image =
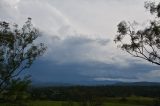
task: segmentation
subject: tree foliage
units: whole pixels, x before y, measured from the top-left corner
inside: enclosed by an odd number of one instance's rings
[[[23,28],[19,28],[17,24],[11,25],[9,23],[5,22],[0,22],[0,88],[1,92],[7,87],[14,78],[18,77],[19,74],[25,69],[29,68],[36,59],[37,57],[41,55],[45,52],[46,48],[43,43],[37,44],[36,45],[35,40],[40,36],[40,32],[35,28],[33,26],[31,22],[31,18],[28,18],[28,19],[22,27]]]
[[[19,101],[19,102],[21,101],[22,102],[28,99],[29,99],[30,95],[28,92],[29,91],[29,87],[31,82],[29,79],[31,77],[27,76],[25,77],[22,79],[23,78],[19,78],[11,80],[10,84],[9,85],[6,89],[6,90],[3,94],[3,96],[2,94],[4,100],[8,102],[15,102]]]
[[[160,3],[158,4],[155,2],[145,2],[145,8],[150,11],[151,14],[155,16],[154,20],[150,20],[149,25],[146,27],[142,29],[138,29],[138,31],[135,27],[137,23],[132,23],[124,21],[120,22],[117,27],[118,27],[118,34],[117,34],[115,39],[113,40],[117,43],[118,43],[120,48],[125,51],[132,55],[132,56],[144,59],[155,64],[160,65],[160,19],[159,21],[160,15]]]

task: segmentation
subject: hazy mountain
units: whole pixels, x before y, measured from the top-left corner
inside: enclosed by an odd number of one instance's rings
[[[108,86],[106,85],[111,86],[160,86],[160,83],[156,82],[128,82],[112,81],[108,80],[106,81],[82,81],[69,83],[63,82],[33,82],[32,85],[35,86]]]
[[[85,86],[92,86],[107,85],[113,85],[117,83],[122,83],[118,81],[78,81],[70,83],[62,82],[43,82],[33,81],[32,85],[35,86],[76,86],[80,85]]]
[[[160,86],[160,83],[158,82],[122,82],[118,83],[114,84],[114,85],[125,86]]]

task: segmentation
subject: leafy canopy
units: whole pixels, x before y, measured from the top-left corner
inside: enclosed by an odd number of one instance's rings
[[[22,28],[19,28],[17,24],[13,25],[8,24],[10,23],[4,22],[0,22],[0,90],[2,90],[9,85],[10,81],[18,76],[22,70],[29,68],[32,64],[37,58],[37,57],[41,55],[45,52],[46,48],[43,43],[35,44],[35,40],[41,35],[39,31],[35,28],[33,26],[31,22],[31,18],[28,18],[28,19],[25,23]]]
[[[150,20],[150,22],[148,26],[142,29],[138,29],[138,31],[135,27],[137,23],[132,23],[124,21],[120,22],[117,27],[118,27],[118,33],[115,38],[114,41],[119,44],[119,47],[123,50],[127,52],[133,56],[136,57],[144,59],[155,64],[160,65],[160,19],[159,21],[160,15],[160,3],[158,4],[155,2],[145,2],[145,8],[150,11],[151,14],[155,16],[154,20]]]

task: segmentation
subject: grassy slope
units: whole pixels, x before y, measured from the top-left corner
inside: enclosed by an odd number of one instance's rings
[[[35,101],[31,103],[28,103],[28,106],[69,106],[71,105],[67,105],[66,102],[62,102],[48,101]],[[120,103],[106,103],[102,106],[144,106],[142,105],[135,105]],[[18,106],[16,105],[12,105],[0,104],[0,106]],[[81,106],[79,105],[78,104],[74,102],[72,106]]]
[[[55,102],[49,101],[45,102],[47,101],[40,101],[42,102],[38,101],[37,102],[33,102],[28,106],[66,106],[61,104],[65,104],[66,103],[59,102]],[[104,106],[143,106],[141,105],[136,105],[126,104],[112,103],[105,103]],[[76,103],[73,103],[73,106],[80,106]]]
[[[106,98],[105,102],[106,100],[107,102],[102,106],[144,106],[153,104],[153,98],[138,97],[132,96],[133,97],[128,97],[127,96],[126,101],[121,101],[121,98]],[[59,101],[61,102],[55,101],[33,101],[28,103],[27,102],[28,106],[79,106],[81,105],[77,105],[80,103],[72,102],[65,102]],[[18,106],[16,105],[12,105],[0,104],[0,106]]]

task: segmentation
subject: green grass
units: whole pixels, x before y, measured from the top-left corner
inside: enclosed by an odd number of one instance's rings
[[[107,98],[104,100],[110,103],[119,103],[119,104],[123,103],[128,104],[141,105],[152,105],[154,100],[156,100],[154,98],[142,97],[130,96],[132,97],[126,97],[124,100],[121,96],[121,98]]]
[[[77,105],[80,103],[72,102],[63,102],[49,101],[35,101],[28,103],[28,105],[26,106],[80,106],[82,105]],[[135,105],[124,103],[104,103],[104,105],[102,106],[144,106],[142,105],[137,105],[133,104]],[[16,106],[18,105],[14,105],[12,104],[13,105],[5,104],[0,104],[0,106]]]
[[[35,102],[29,103],[29,106],[61,106],[62,102],[50,101],[33,101]]]
[[[105,101],[102,106],[148,106],[153,105],[154,98],[138,97],[132,96],[130,97],[126,97],[125,99],[123,98],[106,98],[102,100]],[[80,105],[78,104],[83,104],[78,102],[64,101],[43,101],[37,100],[39,101],[32,101],[24,103],[28,105],[27,106],[83,106],[85,105]],[[17,106],[19,105],[9,104],[0,104],[0,106]],[[88,104],[91,104],[99,103],[99,101],[95,102],[88,102]],[[18,106],[23,106],[22,104]],[[98,106],[96,105],[92,105],[93,106]],[[25,106],[27,105],[23,105]],[[89,106],[91,106],[89,105],[87,105]]]
[[[132,104],[134,105],[130,104],[118,103],[107,103],[103,106],[144,106],[142,105],[136,105]]]
[[[46,101],[35,101],[37,102],[33,102],[28,106],[73,106],[71,105],[69,105],[70,103],[64,102],[60,102]],[[144,106],[142,105],[134,105],[130,104],[118,103],[104,103],[104,105],[102,106]],[[79,106],[78,103],[74,103],[76,102],[72,103],[71,104],[74,104],[72,105],[74,106]]]

